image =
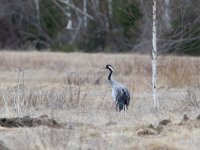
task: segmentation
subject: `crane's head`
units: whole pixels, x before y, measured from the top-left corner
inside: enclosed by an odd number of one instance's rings
[[[112,66],[108,64],[109,65],[105,65],[107,66],[99,69],[107,69],[111,71],[112,72],[114,72],[114,68]]]
[[[108,69],[110,72],[108,78],[108,80],[111,80],[111,76],[114,71],[113,67],[112,66],[108,64],[109,65],[105,65],[107,66],[100,69]]]
[[[112,72],[114,72],[114,68],[110,65],[109,64],[105,66],[107,67],[104,69],[108,69]]]

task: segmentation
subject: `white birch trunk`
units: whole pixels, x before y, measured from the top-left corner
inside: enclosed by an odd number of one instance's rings
[[[91,0],[93,5],[98,12],[99,9],[99,0]]]
[[[113,13],[112,12],[112,0],[108,0],[108,7],[109,19],[112,20]]]
[[[84,19],[84,26],[86,30],[87,28],[87,14],[86,16],[87,12],[87,0],[83,0],[83,5]]]
[[[39,0],[34,0],[36,11],[37,25],[40,29],[40,11],[39,4]]]
[[[106,26],[106,30],[109,31],[111,27],[112,17],[113,16],[112,9],[112,0],[108,0],[107,3],[108,1],[108,17],[105,18]]]
[[[159,102],[157,96],[157,11],[156,13],[157,9],[157,4],[156,0],[153,0],[153,20],[152,37],[152,44],[153,48],[152,53],[152,91],[154,104],[154,108],[157,109],[159,106]]]
[[[96,7],[98,11],[99,9],[99,0],[96,0]]]
[[[76,37],[77,37],[81,27],[82,21],[82,19],[79,19],[79,22],[75,32],[73,35],[71,40],[70,43],[71,44],[75,41]]]
[[[170,21],[171,23],[170,11],[169,4],[170,0],[165,0],[165,5],[164,16],[164,20],[166,24],[167,29],[170,30],[171,28],[171,26]]]
[[[66,7],[65,12],[67,13],[65,13],[68,18],[68,20],[67,24],[66,29],[71,30],[73,29],[72,24],[71,14],[69,5],[66,5]],[[65,0],[66,3],[69,4],[70,0]]]

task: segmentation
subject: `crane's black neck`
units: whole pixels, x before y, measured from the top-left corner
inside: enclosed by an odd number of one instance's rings
[[[113,72],[111,69],[109,69],[110,73],[109,72],[108,80],[111,80],[111,76]]]

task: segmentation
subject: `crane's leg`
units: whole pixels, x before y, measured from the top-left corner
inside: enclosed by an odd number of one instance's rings
[[[126,115],[127,109],[127,105],[123,105],[123,110],[125,113]]]
[[[128,110],[128,106],[126,105],[125,105],[125,112],[126,114]]]
[[[115,108],[117,113],[118,111],[119,113],[119,104],[117,103]]]
[[[127,106],[123,105],[123,111],[125,112],[126,107]]]

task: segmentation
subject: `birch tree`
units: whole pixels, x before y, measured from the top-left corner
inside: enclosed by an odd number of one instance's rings
[[[84,18],[83,16],[84,20],[84,26],[87,31],[87,0],[83,0],[83,6]]]
[[[163,17],[164,15],[163,19],[165,20],[166,27],[169,31],[171,28],[171,24],[170,23],[171,21],[170,10],[169,6],[170,0],[165,0],[164,3],[164,13]]]
[[[108,9],[109,19],[112,20],[113,13],[112,10],[112,0],[108,0]]]
[[[152,54],[152,92],[154,104],[154,108],[157,109],[159,107],[159,103],[157,93],[157,1],[155,0],[153,0],[153,19],[152,36],[152,47],[153,45]]]
[[[38,28],[40,28],[40,11],[39,0],[34,0],[36,10],[36,14],[37,24]]]

